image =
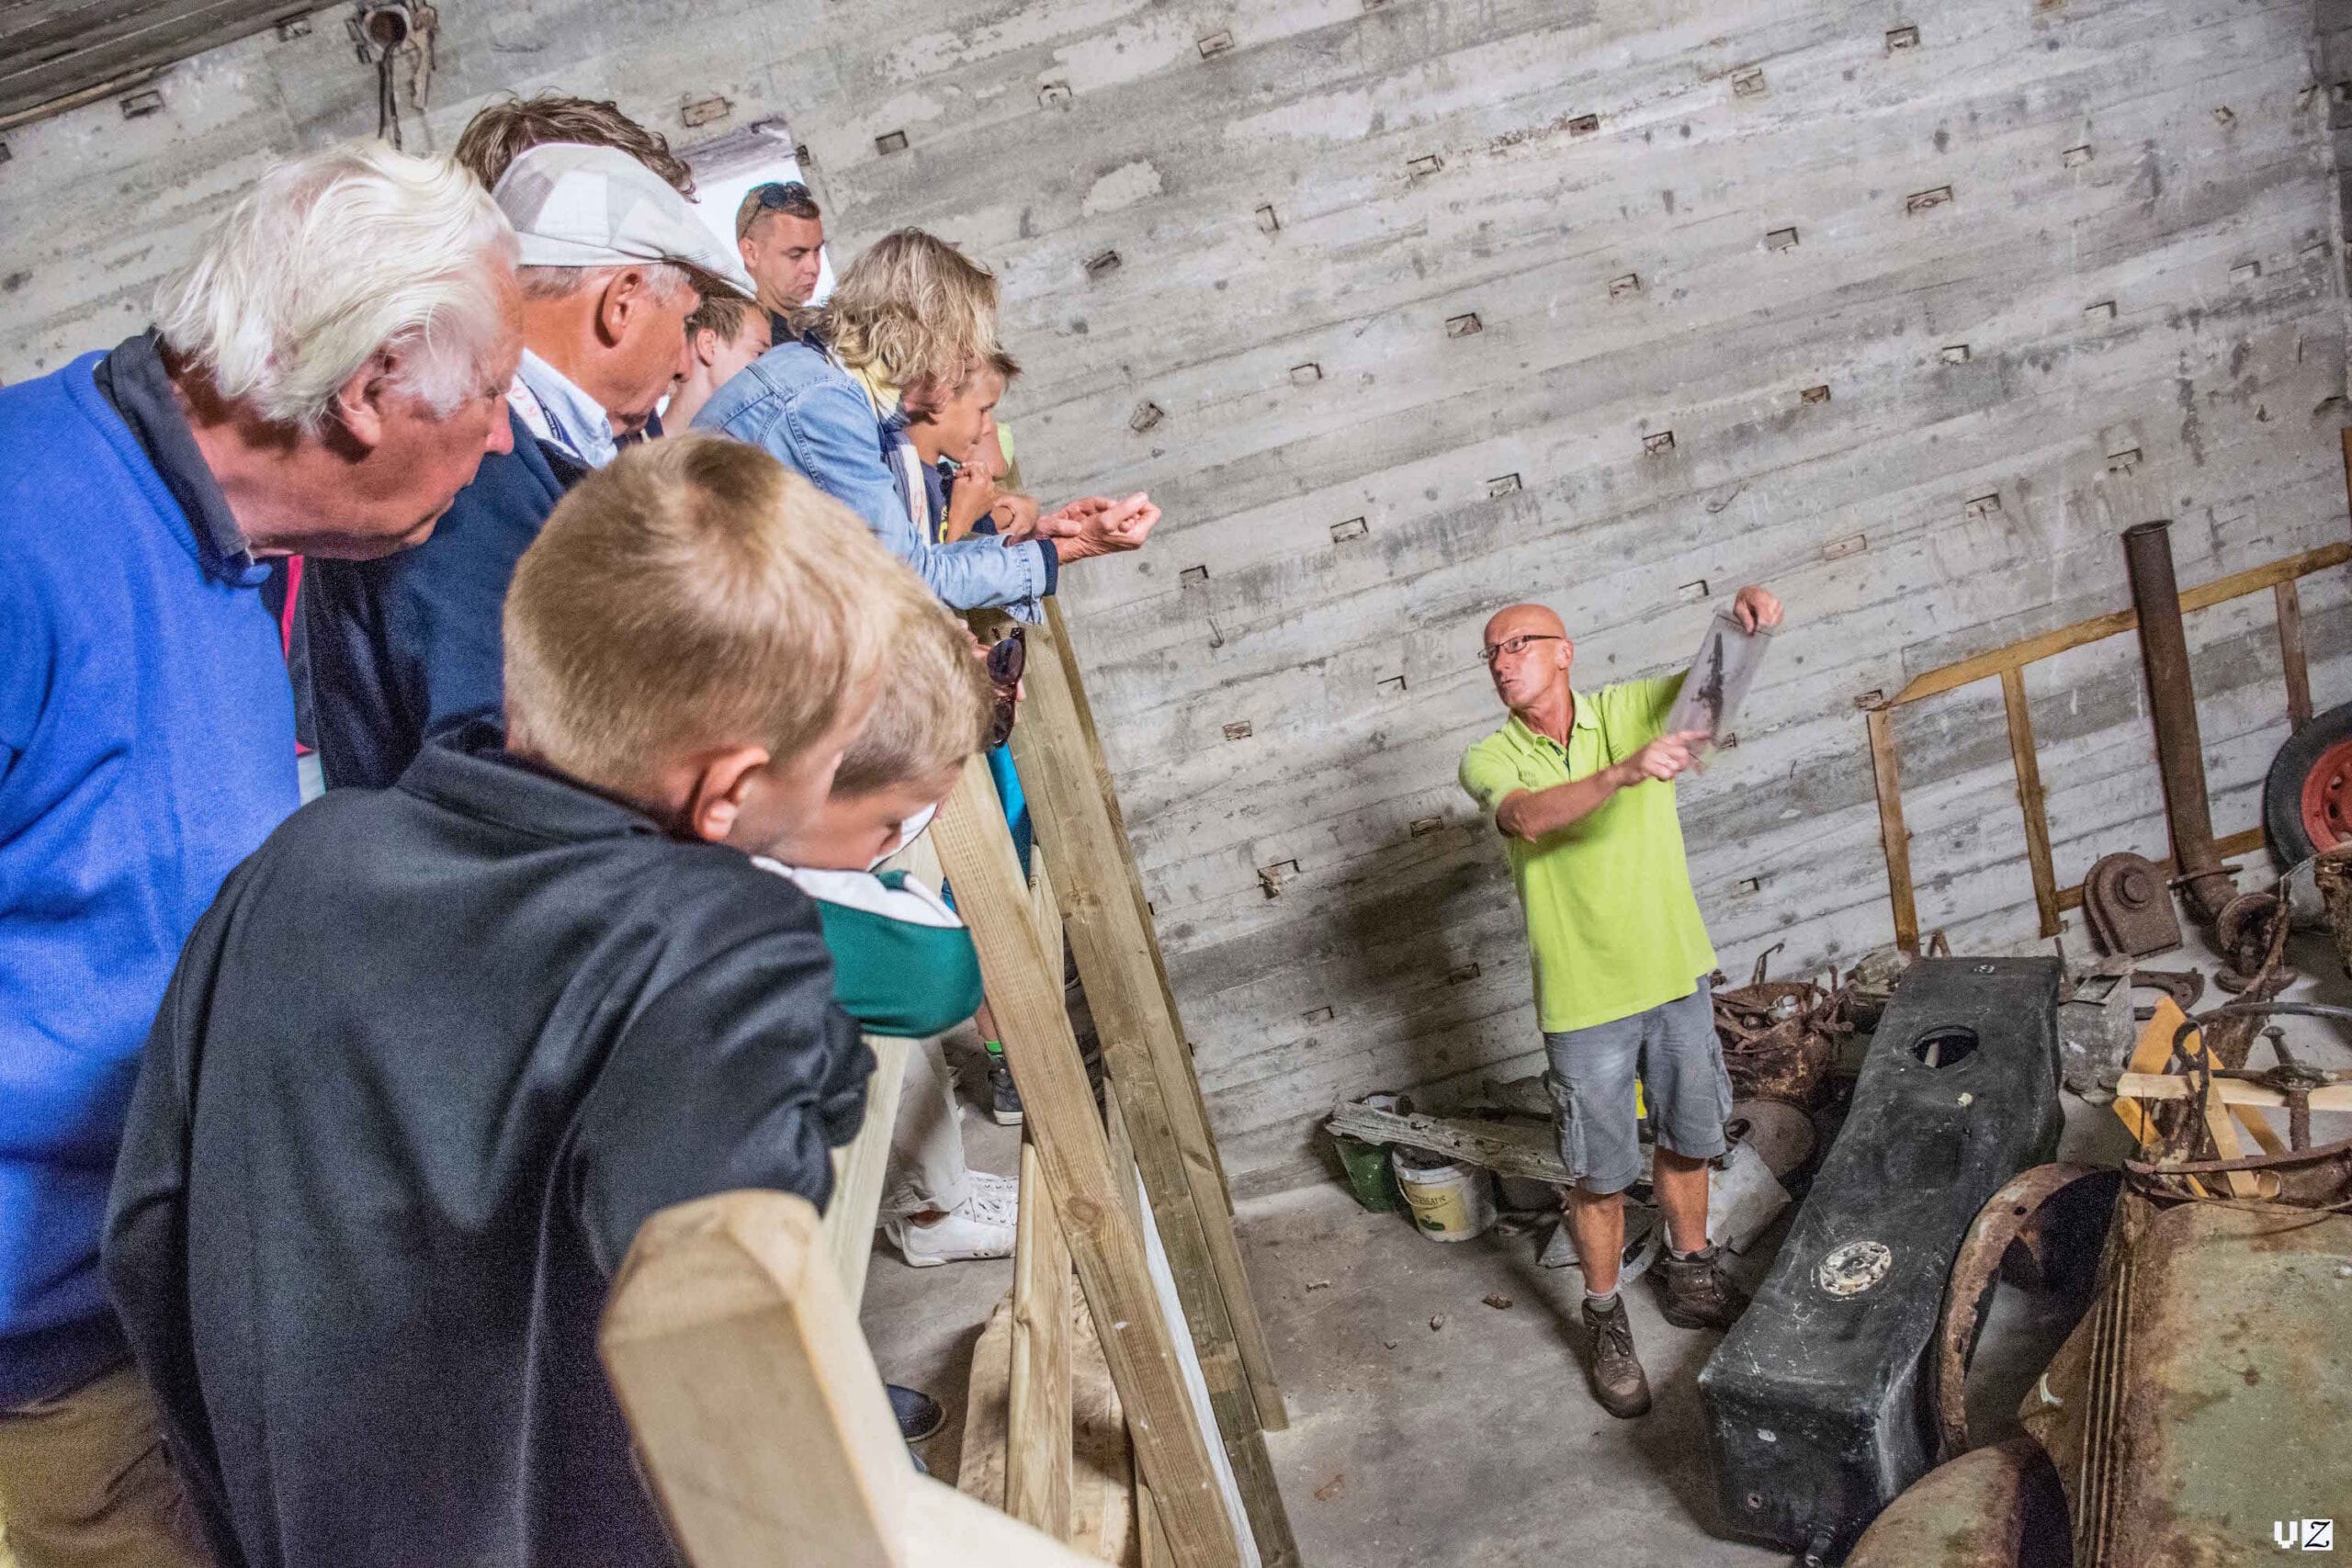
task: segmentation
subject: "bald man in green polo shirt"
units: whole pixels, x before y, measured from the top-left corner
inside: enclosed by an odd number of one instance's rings
[[[1574,647],[1559,616],[1539,604],[1513,604],[1487,623],[1482,653],[1510,720],[1464,754],[1460,784],[1496,818],[1523,907],[1562,1158],[1575,1181],[1565,1204],[1587,1284],[1583,1313],[1594,1395],[1610,1414],[1631,1418],[1649,1410],[1650,1393],[1616,1285],[1623,1243],[1623,1191],[1641,1175],[1634,1082],[1645,1085],[1656,1138],[1652,1185],[1668,1224],[1668,1251],[1658,1266],[1665,1318],[1681,1327],[1726,1328],[1747,1304],[1707,1243],[1708,1162],[1723,1153],[1731,1092],[1713,1021],[1707,977],[1716,965],[1690,883],[1671,782],[1690,766],[1704,733],[1663,733],[1683,677],[1625,682],[1578,694],[1570,684]],[[1734,613],[1747,630],[1779,625],[1782,607],[1771,593],[1752,585],[1738,592]]]

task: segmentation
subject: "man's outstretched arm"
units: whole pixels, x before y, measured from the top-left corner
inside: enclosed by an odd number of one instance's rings
[[[1631,756],[1577,780],[1539,790],[1518,790],[1505,796],[1494,808],[1498,831],[1531,843],[1567,827],[1594,811],[1621,790],[1651,780],[1670,780],[1692,765],[1694,745],[1705,739],[1703,732],[1684,732],[1655,739]]]

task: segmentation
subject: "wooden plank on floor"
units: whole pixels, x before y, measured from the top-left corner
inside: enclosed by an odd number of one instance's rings
[[[1354,1101],[1336,1104],[1326,1125],[1331,1133],[1382,1145],[1401,1145],[1439,1154],[1503,1174],[1566,1186],[1573,1180],[1559,1156],[1556,1134],[1547,1126],[1385,1111]]]
[[[825,1243],[854,1310],[862,1301],[888,1156],[890,1136],[903,1086],[905,1066],[913,1041],[868,1034],[864,1040],[876,1055],[876,1066],[868,1081],[865,1116],[853,1142],[832,1152],[834,1190],[823,1220]]]
[[[1070,1546],[1093,1559],[1131,1568],[1137,1554],[1138,1533],[1135,1526],[1136,1506],[1132,1451],[1125,1418],[1094,1325],[1081,1298],[1071,1301],[1072,1473]]]
[[[1135,1436],[1137,1461],[1163,1502],[1171,1549],[1183,1568],[1243,1562],[1237,1532],[1244,1523],[1227,1514],[1140,1235],[1119,1201],[1105,1135],[1064,1006],[1058,955],[1050,961],[1040,945],[1003,816],[983,758],[975,755],[940,814],[932,836],[979,953],[983,977],[1033,1137],[1094,1321],[1113,1325],[1103,1347]]]
[[[1070,1257],[1041,1174],[1034,1142],[1022,1144],[1008,1405],[1006,1513],[1061,1540],[1070,1540],[1073,1468]]]
[[[1009,1291],[994,1308],[975,1346],[967,1384],[967,1408],[956,1480],[957,1489],[995,1508],[1004,1507],[1007,1485],[1010,1387],[1012,1327],[1012,1298]]]
[[[1287,1423],[1234,1230],[1230,1198],[1113,788],[1057,604],[1048,600],[1046,625],[1030,627],[1027,698],[1012,742],[1040,841],[1052,854],[1065,922],[1112,1079],[1120,1084],[1136,1156],[1216,1411],[1220,1437],[1239,1484],[1264,1562],[1283,1568],[1296,1561],[1296,1547],[1261,1433]]]

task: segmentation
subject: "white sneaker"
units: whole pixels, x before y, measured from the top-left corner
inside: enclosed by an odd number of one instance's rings
[[[964,1202],[931,1224],[921,1224],[907,1217],[892,1217],[884,1229],[910,1266],[922,1268],[956,1261],[1010,1257],[1014,1250],[1017,1235],[1017,1204],[980,1188],[976,1182]]]
[[[967,1169],[967,1198],[978,1194],[1015,1205],[1017,1211],[1019,1183],[1016,1178],[1001,1176],[977,1169]]]

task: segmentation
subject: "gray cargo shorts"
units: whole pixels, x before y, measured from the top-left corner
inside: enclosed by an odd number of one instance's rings
[[[1732,1089],[1713,1021],[1710,981],[1702,976],[1690,995],[1627,1018],[1544,1036],[1549,1066],[1544,1079],[1554,1103],[1561,1158],[1581,1189],[1599,1196],[1623,1191],[1641,1177],[1635,1079],[1644,1084],[1657,1144],[1672,1153],[1703,1160],[1725,1152],[1724,1126],[1732,1105]]]

